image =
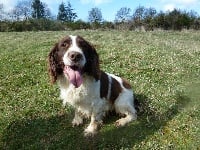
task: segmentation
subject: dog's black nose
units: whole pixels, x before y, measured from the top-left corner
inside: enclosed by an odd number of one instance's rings
[[[82,58],[82,54],[81,53],[72,51],[73,52],[69,52],[68,54],[68,58],[69,57],[71,61],[76,62],[80,61]]]

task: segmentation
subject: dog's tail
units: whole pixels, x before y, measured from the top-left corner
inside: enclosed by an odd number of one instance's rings
[[[134,105],[137,112],[140,112],[141,110],[141,104],[137,98],[135,96],[134,101]]]

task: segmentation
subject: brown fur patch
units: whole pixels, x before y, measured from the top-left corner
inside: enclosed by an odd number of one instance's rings
[[[122,82],[123,86],[127,89],[131,89],[132,88],[128,81],[122,78]]]
[[[105,72],[101,71],[100,84],[100,97],[103,98],[107,98],[108,91],[109,81],[108,76]]]
[[[111,77],[112,78],[111,91],[110,100],[113,104],[121,92],[122,90],[121,86],[117,80]]]

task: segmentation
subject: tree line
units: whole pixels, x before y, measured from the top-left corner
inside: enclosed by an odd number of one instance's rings
[[[0,31],[32,31],[65,30],[88,29],[107,29],[130,30],[145,30],[145,31],[158,29],[167,30],[174,30],[191,29],[200,30],[200,18],[197,12],[193,11],[183,11],[179,9],[175,9],[171,11],[162,12],[164,11],[157,12],[156,8],[147,8],[143,6],[139,6],[132,11],[131,8],[125,7],[120,8],[116,13],[115,20],[111,22],[104,20],[102,14],[101,9],[95,7],[88,11],[88,20],[86,21],[79,19],[77,14],[75,10],[69,1],[66,3],[62,2],[58,8],[58,14],[55,16],[48,7],[48,5],[40,0],[20,0],[12,10],[8,12],[5,12],[3,4],[0,4]]]

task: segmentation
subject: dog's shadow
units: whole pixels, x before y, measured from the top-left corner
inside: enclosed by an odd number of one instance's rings
[[[115,116],[105,120],[105,123],[97,135],[91,138],[85,138],[83,135],[83,131],[85,127],[71,127],[71,121],[73,117],[71,113],[66,113],[64,110],[60,111],[58,115],[48,118],[33,117],[33,118],[17,120],[11,123],[4,131],[2,139],[2,143],[3,149],[119,149],[122,147],[132,147],[136,144],[140,143],[148,137],[152,135],[157,131],[164,126],[179,113],[180,109],[181,108],[185,107],[190,98],[177,94],[176,103],[171,107],[163,114],[159,114],[150,109],[148,104],[149,100],[145,95],[135,95],[140,102],[139,112],[138,116],[138,120],[124,127],[118,128],[113,125],[115,120],[117,117]]]

